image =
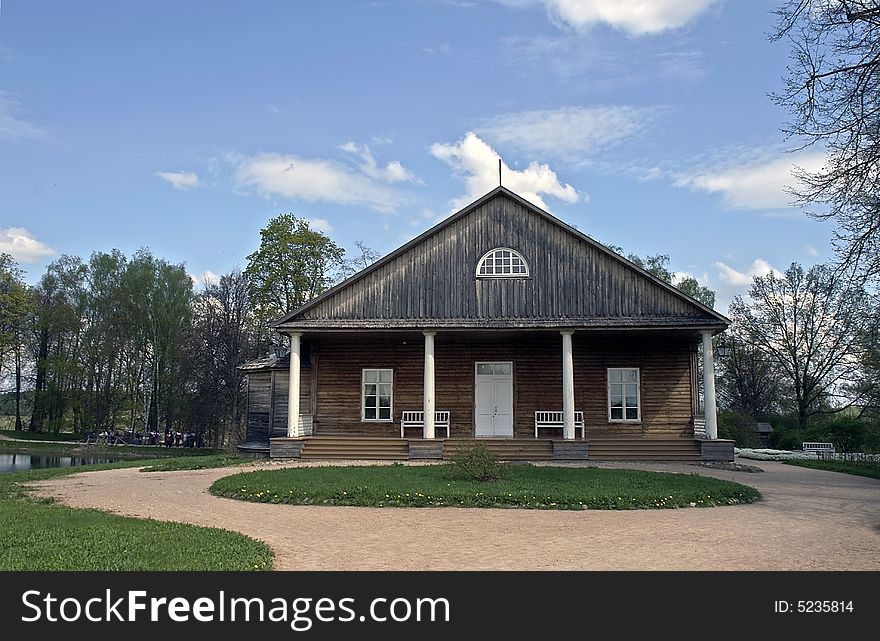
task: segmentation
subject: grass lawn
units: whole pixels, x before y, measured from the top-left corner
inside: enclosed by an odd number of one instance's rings
[[[504,479],[492,482],[475,482],[455,475],[449,465],[407,466],[398,464],[384,466],[292,468],[242,473],[219,479],[210,487],[213,494],[247,501],[296,504],[388,507],[466,507],[554,509],[630,509],[687,507],[691,503],[703,507],[753,502],[760,498],[760,493],[753,488],[730,482],[702,476],[628,470],[517,465],[505,466]]]
[[[860,465],[853,463],[841,461],[832,461],[792,459],[782,461],[787,464],[849,474],[863,476],[876,479],[880,479],[880,469]]]
[[[94,510],[66,508],[47,500],[32,498],[21,484],[85,471],[82,467],[0,474],[0,570],[271,570],[272,556],[268,546],[243,535],[219,529],[117,516]],[[145,465],[148,461],[127,461],[122,463],[88,466],[92,470]],[[182,459],[181,466],[195,459]],[[173,464],[170,459],[161,463]]]
[[[190,456],[179,458],[171,458],[152,461],[140,471],[145,472],[171,471],[205,469],[239,465],[254,462],[253,458],[246,458],[233,454],[211,454],[203,456]]]

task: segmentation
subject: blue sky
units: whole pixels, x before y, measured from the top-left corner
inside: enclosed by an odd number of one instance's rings
[[[638,254],[668,253],[674,270],[691,274],[718,291],[721,312],[734,294],[746,292],[751,274],[830,259],[831,228],[789,205],[790,166],[820,167],[821,149],[786,153],[796,145],[779,133],[786,116],[766,95],[780,88],[789,52],[785,44],[768,42],[777,3],[766,0],[392,0],[372,2],[233,2],[229,1],[147,2],[4,0],[0,6],[0,250],[14,254],[33,283],[57,255],[149,247],[156,255],[185,264],[195,278],[228,272],[258,247],[259,231],[271,217],[287,211],[306,218],[347,249],[358,239],[384,254],[497,185],[497,157],[505,162],[504,184],[594,238]]]

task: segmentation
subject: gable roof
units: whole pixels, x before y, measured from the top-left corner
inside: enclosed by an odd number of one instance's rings
[[[731,321],[504,187],[500,186],[364,269],[273,323],[275,329],[401,327],[698,327],[723,329]],[[523,254],[532,266],[529,278],[476,278],[474,271],[478,259],[494,247],[511,247]]]

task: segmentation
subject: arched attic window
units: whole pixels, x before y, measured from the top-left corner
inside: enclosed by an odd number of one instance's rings
[[[499,247],[491,250],[482,256],[477,264],[476,273],[477,278],[516,277],[529,277],[528,265],[524,257],[517,251],[507,247]]]

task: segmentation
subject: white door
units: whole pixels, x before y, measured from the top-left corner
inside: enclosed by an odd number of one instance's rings
[[[475,366],[476,371],[475,394],[475,436],[480,437],[513,437],[513,429],[512,362],[477,362]]]

